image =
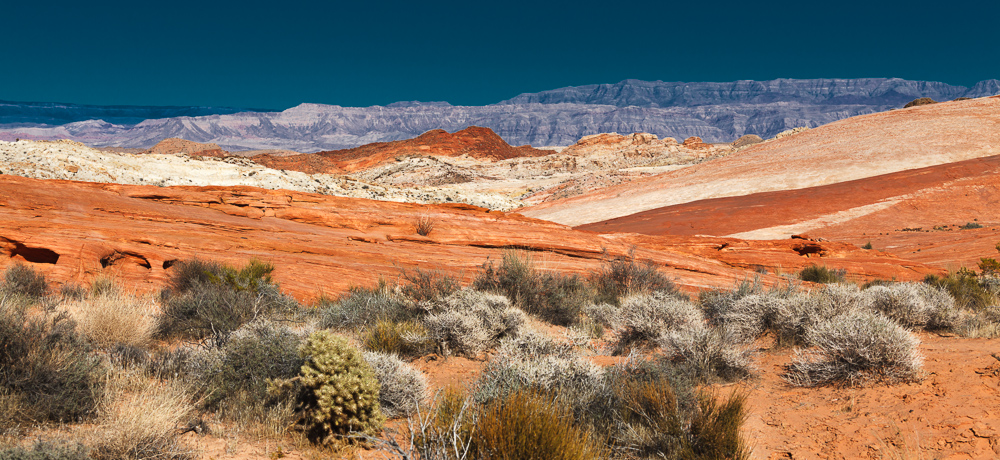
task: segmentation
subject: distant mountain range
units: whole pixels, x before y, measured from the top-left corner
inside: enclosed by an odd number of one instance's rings
[[[113,124],[134,125],[148,119],[179,117],[190,117],[266,110],[226,107],[149,106],[126,106],[122,105],[110,106],[89,105],[43,102],[13,102],[0,100],[0,125],[57,125],[90,120],[102,120]]]
[[[963,97],[975,98],[1000,94],[1000,80],[984,80],[970,88],[942,83],[880,78],[858,79],[780,79],[767,81],[707,82],[695,83],[628,80],[613,84],[587,85],[525,94],[488,106],[453,106],[445,102],[405,102],[362,108],[306,103],[280,112],[248,112],[233,108],[193,107],[114,107],[0,102],[0,140],[69,138],[95,146],[148,148],[168,136],[219,145],[226,150],[286,149],[309,152],[350,148],[373,142],[409,139],[433,129],[456,131],[471,126],[489,127],[512,145],[554,146],[572,144],[585,135],[607,132],[629,133],[644,132],[680,139],[698,135],[707,142],[729,142],[747,133],[767,137],[797,126],[814,127],[848,117],[898,108],[920,96],[942,101]]]

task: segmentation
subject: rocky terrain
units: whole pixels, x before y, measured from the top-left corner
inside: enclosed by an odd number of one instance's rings
[[[837,183],[901,171],[1000,154],[1000,98],[991,97],[929,105],[855,117],[774,140],[753,145],[718,160],[638,180],[571,198],[547,202],[522,210],[525,215],[575,226],[621,217],[653,209],[715,198],[740,196],[771,191],[799,189]]]
[[[289,292],[306,301],[324,292],[335,296],[353,286],[368,286],[382,276],[395,279],[402,269],[432,268],[467,280],[487,258],[498,258],[505,248],[523,248],[537,254],[536,261],[549,269],[579,274],[596,268],[608,257],[626,254],[634,246],[638,257],[652,260],[672,278],[689,289],[731,285],[757,263],[793,270],[821,261],[861,277],[916,279],[942,270],[881,253],[861,250],[850,244],[796,240],[758,242],[724,238],[659,237],[636,235],[603,235],[577,231],[561,225],[465,205],[420,205],[246,187],[163,187],[31,179],[0,174],[0,260],[4,265],[19,261],[35,263],[57,282],[85,282],[100,273],[112,273],[134,284],[152,289],[162,286],[174,261],[194,257],[212,258],[237,263],[255,256],[276,264],[275,278]],[[415,230],[420,218],[431,219],[434,228],[424,237]],[[763,278],[770,283],[780,282],[780,277],[769,275]]]
[[[431,270],[468,283],[487,261],[497,261],[512,247],[524,251],[541,271],[586,275],[627,254],[648,261],[689,295],[755,278],[767,287],[797,286],[815,294],[822,286],[793,280],[796,273],[815,264],[844,272],[847,282],[919,280],[996,256],[1000,229],[1000,97],[925,105],[856,117],[814,128],[786,130],[766,140],[748,135],[729,145],[694,136],[679,139],[648,133],[586,135],[561,148],[513,147],[490,129],[433,130],[409,140],[374,143],[346,150],[305,153],[278,149],[234,151],[226,143],[167,138],[147,147],[95,149],[74,141],[0,141],[0,270],[22,263],[45,274],[53,288],[88,285],[105,275],[145,293],[160,291],[181,261],[196,257],[239,265],[254,258],[271,263],[281,289],[306,305],[384,280],[393,284],[404,271]],[[923,366],[915,380],[890,385],[797,387],[784,378],[791,362],[818,348],[778,342],[772,330],[747,343],[755,353],[749,379],[701,386],[722,398],[734,391],[747,395],[749,416],[742,428],[756,459],[815,458],[992,458],[1000,453],[1000,420],[995,402],[1000,389],[1000,365],[995,338],[957,337],[959,329],[933,329],[928,325],[910,334]],[[586,87],[530,97],[503,107],[544,106],[548,100],[571,104],[622,100],[655,105],[710,103],[724,97],[758,105],[783,90],[822,104],[821,89],[841,95],[826,104],[836,106],[858,92],[896,100],[918,90],[942,99],[968,90],[885,81],[874,94],[867,85],[804,85],[782,80],[771,85],[733,84],[727,96],[719,85],[694,88],[658,83]],[[316,458],[316,453],[295,442],[285,426],[269,438],[234,429],[219,418],[209,418],[213,432],[188,432],[181,438],[205,459]],[[431,353],[409,358],[409,364],[426,374],[431,392],[476,382],[498,351],[463,357]],[[570,329],[530,317],[529,328],[572,345],[573,353],[604,369],[632,358],[613,355],[604,345],[622,332],[607,330],[579,343]],[[59,426],[28,427],[23,440],[90,428],[60,421]],[[356,450],[342,455],[360,459],[385,458],[384,452]],[[401,104],[392,109],[448,109],[444,104]],[[996,321],[987,305],[977,321]],[[166,351],[175,343],[156,343]]]
[[[216,157],[218,150],[185,142],[166,142],[159,151],[171,146],[192,150],[194,155],[145,153],[116,153],[96,150],[72,141],[30,141],[8,142],[0,141],[0,173],[43,179],[65,179],[92,182],[159,186],[164,187],[180,185],[253,186],[271,189],[295,190],[328,195],[423,203],[461,202],[496,209],[510,209],[520,206],[519,202],[498,194],[469,192],[459,190],[403,189],[362,182],[343,176],[323,173],[311,174],[290,170],[273,169],[239,156]],[[208,156],[197,156],[204,152],[214,153]]]
[[[281,149],[308,153],[352,148],[371,143],[409,139],[436,128],[452,132],[471,126],[489,127],[509,144],[540,146],[567,146],[585,136],[611,132],[627,133],[644,132],[679,139],[697,136],[711,143],[730,142],[748,133],[767,138],[791,128],[819,126],[850,117],[898,108],[922,96],[945,102],[959,97],[979,97],[1000,94],[1000,84],[995,80],[982,81],[971,88],[930,82],[875,78],[871,79],[837,79],[750,81],[715,83],[653,82],[627,80],[614,84],[574,87],[522,95],[497,104],[484,106],[452,106],[445,103],[409,103],[361,108],[306,103],[280,112],[256,112],[149,119],[135,125],[96,118],[55,126],[0,126],[0,140],[31,139],[71,139],[96,147],[149,148],[165,138],[176,137],[204,143],[215,143],[227,150]]]

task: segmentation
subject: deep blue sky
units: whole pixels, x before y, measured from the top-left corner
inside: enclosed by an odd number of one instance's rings
[[[490,104],[520,94],[573,85],[616,82],[628,78],[671,81],[727,81],[743,79],[842,77],[896,77],[970,85],[982,79],[1000,78],[1000,41],[995,30],[1000,1],[841,1],[837,2],[717,0],[663,1],[581,1],[555,4],[543,1],[353,2],[284,0],[227,2],[181,0],[168,2],[116,1],[4,2],[0,8],[0,99],[105,104],[166,105],[208,105],[282,109],[304,102],[365,106],[404,100],[443,100],[462,105]]]

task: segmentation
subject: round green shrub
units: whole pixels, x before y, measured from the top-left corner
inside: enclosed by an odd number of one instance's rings
[[[364,360],[360,351],[350,345],[346,339],[323,330],[311,334],[299,352],[307,360],[301,369],[301,382],[306,391],[305,399],[310,435],[315,440],[326,442],[338,435],[361,433],[372,436],[380,432],[385,421],[379,402],[380,386],[370,365]]]

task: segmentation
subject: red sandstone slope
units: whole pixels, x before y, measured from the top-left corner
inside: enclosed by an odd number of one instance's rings
[[[364,145],[353,149],[320,152],[316,154],[333,161],[346,171],[352,172],[373,167],[392,160],[397,156],[404,155],[469,156],[477,159],[500,160],[522,157],[534,157],[548,155],[551,151],[538,150],[528,146],[514,147],[508,144],[490,129],[474,126],[452,133],[439,129],[429,131],[413,139],[389,142],[381,142]]]
[[[786,238],[791,234],[808,232],[812,236],[862,245],[871,240],[873,246],[910,259],[942,266],[974,266],[980,257],[995,255],[994,247],[1000,236],[1000,155],[905,171],[818,187],[704,200],[647,211],[619,218],[578,227],[587,230],[606,232],[635,232],[653,235],[725,235],[756,239]],[[986,229],[960,229],[956,227],[976,221]]]
[[[860,275],[912,279],[938,270],[881,253],[860,250],[849,244],[791,240],[756,242],[727,238],[657,237],[628,234],[599,235],[512,214],[505,214],[463,205],[421,205],[375,201],[244,187],[159,187],[36,180],[0,174],[0,267],[19,259],[33,264],[58,282],[74,281],[86,283],[99,273],[110,272],[151,289],[163,284],[174,261],[197,256],[238,263],[254,257],[274,262],[277,268],[275,276],[285,289],[303,299],[322,293],[339,293],[354,285],[372,285],[381,275],[393,280],[402,268],[432,269],[469,279],[488,257],[496,259],[505,248],[525,248],[533,252],[536,263],[546,269],[583,273],[601,266],[603,249],[611,255],[625,254],[634,246],[639,257],[651,259],[680,284],[689,288],[724,286],[749,275],[745,268],[761,265],[792,271],[813,263],[822,263]],[[436,224],[428,237],[417,235],[414,226],[420,216],[432,219]],[[765,276],[767,282],[779,282],[777,277]]]
[[[1000,154],[1000,97],[942,103],[849,118],[794,135],[754,145],[727,157],[580,196],[545,203],[520,210],[525,215],[571,225],[581,225],[629,215],[648,210],[707,199],[820,186],[913,169]]]

